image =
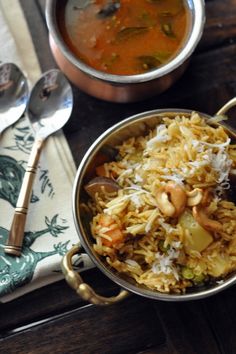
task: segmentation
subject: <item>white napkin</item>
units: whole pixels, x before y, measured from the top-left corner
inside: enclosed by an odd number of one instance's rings
[[[74,244],[78,242],[78,236],[74,226],[71,207],[72,186],[75,173],[75,167],[72,156],[62,131],[49,138],[42,153],[34,185],[26,226],[23,252],[21,257],[12,257],[5,254],[3,250],[14,213],[14,208],[34,138],[28,119],[24,116],[14,126],[7,129],[2,135],[0,141],[0,301],[6,302],[42,286],[63,278],[60,268],[61,257]],[[29,80],[30,86],[39,78],[41,73],[30,35],[20,4],[17,0],[0,0],[0,62],[13,62],[21,68]],[[87,255],[83,255],[77,258],[76,263],[78,270],[88,269],[93,266]]]

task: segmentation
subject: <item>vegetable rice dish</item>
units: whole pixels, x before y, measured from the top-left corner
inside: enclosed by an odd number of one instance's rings
[[[184,293],[188,287],[203,285],[213,280],[220,282],[230,273],[236,270],[236,207],[232,197],[233,193],[233,179],[236,174],[236,147],[233,143],[231,137],[221,125],[214,124],[214,118],[207,120],[194,111],[190,117],[178,116],[171,118],[163,116],[161,124],[158,125],[145,136],[131,137],[119,146],[116,160],[99,165],[96,170],[97,175],[115,188],[106,188],[105,182],[89,201],[89,207],[93,214],[91,229],[94,240],[93,249],[103,257],[107,264],[127,278],[131,278],[140,285],[155,291],[167,293]]]

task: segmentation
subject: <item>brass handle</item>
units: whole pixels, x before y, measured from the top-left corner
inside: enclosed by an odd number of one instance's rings
[[[236,97],[233,98],[224,105],[216,114],[217,115],[223,115],[230,109],[235,106],[236,106]]]
[[[5,253],[10,254],[16,256],[20,256],[21,252],[24,235],[25,226],[28,209],[29,202],[31,197],[33,184],[35,177],[42,147],[44,141],[41,139],[36,139],[34,143],[29,159],[28,164],[24,176],[20,192],[18,198],[12,223],[7,242],[6,246],[4,248]]]
[[[130,294],[126,291],[122,289],[117,296],[109,297],[109,298],[101,296],[95,293],[95,292],[88,284],[84,283],[79,273],[73,270],[72,261],[72,257],[77,254],[81,252],[82,248],[78,243],[69,250],[63,258],[62,261],[61,267],[66,280],[71,287],[76,290],[77,294],[81,296],[84,300],[96,305],[106,305],[113,304],[122,300]]]

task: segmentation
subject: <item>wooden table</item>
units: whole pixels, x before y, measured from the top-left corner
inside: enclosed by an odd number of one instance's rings
[[[121,303],[108,307],[98,307],[82,302],[63,280],[48,286],[40,289],[9,303],[0,305],[0,321],[1,335],[0,350],[1,354],[20,353],[38,353],[119,354],[132,354],[136,353],[149,354],[157,353],[162,354],[236,354],[236,308],[235,304],[236,287],[231,288],[213,297],[193,302],[173,303],[153,301],[134,295]],[[84,153],[97,136],[113,124],[132,114],[157,108],[179,107],[193,109],[213,114],[228,100],[236,94],[236,0],[207,0],[206,5],[206,13],[207,19],[202,39],[192,58],[190,65],[184,75],[173,87],[163,94],[143,102],[128,104],[116,104],[100,101],[85,94],[74,88],[75,106],[72,117],[64,130],[75,160],[78,165]],[[43,71],[55,66],[48,45],[47,32],[44,15],[44,1],[21,0]],[[93,285],[101,294],[110,295],[118,291],[118,287],[96,269],[84,272],[85,281]]]

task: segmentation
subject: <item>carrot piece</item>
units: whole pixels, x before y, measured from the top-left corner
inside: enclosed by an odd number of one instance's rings
[[[104,227],[108,227],[109,226],[113,223],[114,223],[114,222],[113,218],[109,215],[104,213],[105,214],[101,214],[99,220],[99,224]]]
[[[109,236],[111,239],[112,240],[108,240],[104,238],[101,238],[102,243],[106,246],[111,247],[119,243],[123,240],[124,236],[123,232],[120,229],[116,224],[116,227],[113,229],[111,229],[112,224],[114,226],[115,221],[114,220],[110,215],[104,213],[100,215],[98,223],[103,227],[107,227],[108,229],[110,226],[110,230],[105,231],[105,235]]]
[[[111,247],[119,243],[123,240],[124,236],[121,230],[117,228],[116,229],[110,230],[106,232],[106,236],[107,235],[112,239],[111,241],[104,238],[102,238],[102,243],[106,246]]]

